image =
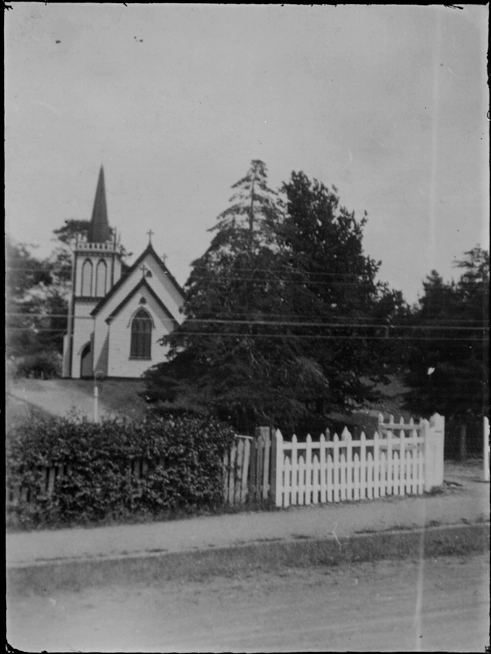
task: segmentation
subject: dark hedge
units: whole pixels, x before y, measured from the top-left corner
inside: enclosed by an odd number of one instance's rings
[[[139,422],[115,419],[96,424],[80,418],[37,418],[15,422],[8,428],[6,451],[7,491],[7,525],[21,527],[44,527],[52,525],[82,524],[147,516],[156,516],[220,506],[223,500],[223,455],[233,442],[234,432],[230,427],[210,417],[169,416],[165,417],[151,416]],[[56,481],[53,493],[48,495],[45,488],[45,466],[69,466]],[[145,475],[138,477],[131,473],[131,461],[144,458],[150,465]],[[12,498],[19,495],[19,489],[23,489],[20,500],[13,502]]]

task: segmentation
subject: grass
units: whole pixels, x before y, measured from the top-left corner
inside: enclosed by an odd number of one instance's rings
[[[360,534],[347,538],[303,539],[259,542],[231,548],[221,548],[182,553],[156,553],[152,556],[123,558],[108,560],[78,561],[7,569],[8,596],[18,596],[34,594],[45,595],[60,589],[68,591],[78,591],[86,587],[97,587],[118,584],[146,583],[150,585],[159,584],[171,579],[206,581],[214,576],[233,576],[257,570],[280,573],[289,568],[303,568],[311,566],[329,566],[387,559],[396,560],[420,557],[422,553],[426,558],[451,555],[462,556],[489,551],[489,523],[459,525],[410,530],[393,530],[381,532]]]
[[[99,384],[99,397],[101,402],[111,411],[119,415],[140,419],[144,417],[148,410],[148,406],[143,397],[140,397],[140,393],[144,392],[145,386],[143,380],[123,380],[108,379]],[[92,398],[94,393],[94,384],[93,380],[78,380],[69,379],[65,380],[57,380],[67,388],[72,387],[78,391]]]
[[[145,385],[143,380],[133,379],[109,379],[98,384],[101,405],[116,415],[129,417],[138,420],[142,419],[147,412],[149,406],[140,394],[144,392]],[[33,407],[29,403],[29,391],[39,393],[40,391],[47,394],[56,394],[58,388],[66,395],[73,388],[74,406],[81,395],[86,396],[88,401],[92,402],[94,393],[94,380],[70,379],[40,380],[36,379],[23,379],[9,382],[14,386],[20,385],[25,391],[26,400],[18,400],[8,395],[8,400],[12,408],[12,417],[15,417],[16,413],[23,410],[22,406]],[[69,411],[70,405],[65,409]]]
[[[42,409],[26,401],[17,399],[7,394],[6,399],[6,415],[7,421],[29,418],[47,418],[50,414]]]

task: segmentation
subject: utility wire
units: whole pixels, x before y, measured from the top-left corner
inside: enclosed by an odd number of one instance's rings
[[[314,339],[340,341],[351,340],[366,340],[401,341],[405,340],[412,341],[422,341],[439,343],[445,341],[450,341],[456,343],[460,343],[466,341],[476,343],[476,338],[462,336],[457,338],[437,337],[423,337],[408,335],[395,336],[343,335],[299,334],[284,333],[280,334],[275,333],[259,334],[236,333],[232,332],[227,333],[219,332],[191,332],[187,334],[182,334],[183,338],[196,336],[217,337],[227,339],[232,337],[237,338],[259,338],[266,339],[270,338],[291,339]],[[66,332],[63,327],[58,329],[52,328],[11,327],[6,331],[29,331],[35,333],[43,332],[62,333]],[[123,329],[119,329],[118,332],[122,333]]]
[[[31,317],[60,318],[67,317],[68,313],[61,314],[39,313],[8,312],[5,316],[18,317]],[[443,322],[437,324],[440,326],[452,326],[452,324],[477,323],[487,326],[489,322],[483,322],[477,319],[447,319]],[[281,313],[275,314],[267,313],[267,318],[283,318],[290,317],[299,318],[314,319],[318,316],[311,314]],[[223,312],[215,314],[218,319],[238,316],[242,321],[244,313]],[[345,316],[333,316],[334,319],[349,321],[363,320],[367,320],[367,317]],[[398,326],[386,321],[377,323],[369,323],[373,325],[388,326]],[[418,319],[432,323],[439,320],[438,318],[422,318]],[[75,319],[88,319],[93,320],[93,316],[71,316]],[[341,325],[352,324],[352,322],[336,323]],[[187,318],[186,321],[197,320],[206,320],[204,319],[195,319]],[[256,320],[248,320],[251,324],[255,324]],[[261,314],[266,312],[258,311],[253,313]]]
[[[282,268],[254,268],[240,267],[240,272],[268,272],[272,274],[277,272],[282,273],[293,273],[307,275],[343,277],[352,277],[356,278],[360,275],[356,273],[345,273],[319,272],[307,271],[299,269],[294,269],[286,267]],[[10,266],[5,268],[6,271],[25,271],[34,272],[42,274],[51,274],[51,271],[40,268]],[[71,270],[71,264],[66,266],[66,271]],[[204,277],[207,275],[197,274],[196,276]],[[190,274],[194,275],[193,270]]]
[[[254,277],[231,274],[215,274],[212,271],[208,274],[192,274],[193,279],[239,281],[270,282],[295,284],[301,286],[301,285],[310,284],[317,286],[334,286],[357,287],[363,288],[369,286],[375,288],[385,282],[379,281],[360,281],[356,282],[328,281],[324,282],[311,279],[306,279],[298,280],[279,277]],[[357,278],[361,275],[348,273],[311,273],[307,271],[299,270],[294,270],[288,271],[287,269],[281,272],[289,272],[293,275],[313,275]],[[52,273],[29,268],[6,268],[7,271],[29,271],[41,274],[49,275]],[[260,271],[265,271],[271,273],[272,269],[249,269],[253,272]],[[481,292],[489,292],[489,288],[481,289],[477,288],[471,290]],[[487,283],[487,280],[481,280],[477,283]],[[435,289],[438,291],[442,289]]]
[[[264,320],[213,319],[207,319],[187,318],[184,323],[215,324],[231,325],[268,326],[307,327],[350,328],[368,328],[399,329],[407,329],[467,331],[489,330],[489,325],[462,326],[446,325],[441,324],[433,325],[401,325],[384,323],[368,323],[338,322],[331,323],[317,322],[272,321]],[[6,315],[27,318],[25,319],[37,317],[42,318],[68,318],[67,314],[8,314]],[[82,319],[95,320],[90,316],[71,316],[74,320]]]

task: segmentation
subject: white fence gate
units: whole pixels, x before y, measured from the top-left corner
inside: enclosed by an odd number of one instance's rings
[[[343,431],[340,439],[336,433],[331,441],[323,434],[317,442],[308,435],[305,442],[299,442],[294,435],[291,442],[284,441],[281,432],[277,430],[273,444],[273,461],[275,473],[272,483],[273,498],[276,506],[280,507],[376,498],[388,495],[421,494],[443,483],[444,418],[436,413],[430,421],[408,422],[379,422],[379,432],[368,440],[363,432],[359,440],[354,440],[347,429]]]

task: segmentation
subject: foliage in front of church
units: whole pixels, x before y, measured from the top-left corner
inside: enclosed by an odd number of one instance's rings
[[[127,420],[106,420],[97,424],[78,417],[21,420],[10,426],[7,436],[7,522],[10,527],[29,528],[96,523],[137,519],[162,518],[216,508],[223,502],[223,458],[235,435],[229,427],[210,417],[171,416],[161,417],[155,415],[138,422]],[[63,471],[57,478],[53,488],[49,488],[47,468],[54,466]],[[141,461],[145,461],[145,473],[141,472]]]
[[[265,164],[254,160],[246,177],[235,184],[230,207],[218,216],[211,244],[203,256],[193,262],[190,276],[185,286],[186,298],[183,310],[185,321],[161,340],[169,348],[168,359],[145,372],[146,394],[153,399],[169,402],[183,402],[202,407],[229,421],[241,433],[253,434],[257,425],[273,425],[289,435],[327,413],[352,411],[366,401],[376,399],[377,384],[384,383],[402,357],[396,355],[395,340],[385,339],[388,325],[405,317],[408,310],[401,294],[376,279],[380,264],[363,253],[363,232],[367,217],[359,220],[341,204],[337,189],[307,178],[306,174],[293,172],[278,194],[267,187]]]

